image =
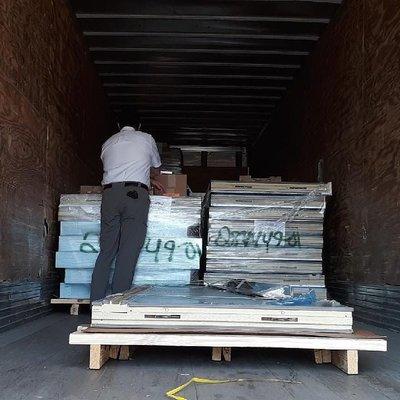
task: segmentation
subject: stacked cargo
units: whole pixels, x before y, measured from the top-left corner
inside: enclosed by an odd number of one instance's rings
[[[234,279],[291,286],[293,293],[304,293],[313,287],[318,299],[327,297],[322,269],[323,223],[326,202],[324,198],[332,193],[331,184],[286,183],[282,182],[268,183],[251,182],[247,183],[219,181],[212,181],[210,191],[210,203],[208,228],[207,264],[204,279],[207,284],[222,285]]]
[[[234,150],[230,150],[232,151],[228,151],[210,152],[208,153],[207,162],[207,166],[212,167],[235,167],[236,165],[236,151]]]
[[[168,148],[163,149],[161,155],[160,153],[162,164],[162,170],[164,171],[168,171],[174,174],[178,174],[181,173],[182,169],[182,156],[181,152],[178,148],[174,148],[166,147]]]
[[[200,221],[201,197],[181,197],[175,198],[163,196],[151,196],[151,203],[149,215],[147,235],[136,269],[133,284],[175,285],[186,284],[197,281],[202,244],[200,236]],[[65,268],[65,280],[60,286],[60,298],[89,298],[91,275],[99,250],[100,214],[101,194],[72,194],[61,196],[59,211],[60,230],[59,249],[56,255],[56,268]]]
[[[190,286],[186,287],[138,287],[121,295],[110,296],[93,304],[91,327],[121,327],[153,329],[153,332],[171,330],[175,333],[194,333],[198,332],[207,333],[251,333],[255,338],[257,334],[272,332],[291,333],[324,333],[331,332],[352,333],[352,308],[346,307],[332,301],[319,301],[312,304],[297,306],[271,304],[270,300],[217,290],[201,286]]]

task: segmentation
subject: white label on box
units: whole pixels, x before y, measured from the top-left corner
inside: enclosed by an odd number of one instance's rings
[[[285,237],[285,222],[281,221],[271,221],[259,220],[255,220],[254,223],[254,232],[257,233],[261,232],[262,233],[267,237],[269,236],[272,231],[272,235],[273,235],[278,232],[282,232],[282,237]]]

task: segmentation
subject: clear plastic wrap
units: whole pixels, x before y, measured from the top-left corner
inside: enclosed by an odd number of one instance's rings
[[[259,221],[249,220],[210,220],[208,232],[209,237],[213,237],[217,236],[222,228],[227,227],[232,231],[237,232],[255,232],[260,225],[256,226]],[[285,231],[290,233],[293,232],[297,232],[303,236],[309,236],[322,237],[323,231],[323,225],[322,221],[314,222],[316,221],[286,221],[284,227]],[[275,222],[273,219],[271,222]],[[266,220],[267,224],[268,220]]]
[[[272,220],[285,222],[290,221],[323,221],[324,212],[319,210],[307,209],[274,208],[252,207],[240,208],[242,207],[212,207],[210,210],[210,218],[213,220],[244,220],[248,219],[253,220]]]
[[[208,286],[218,289],[253,297],[260,297],[268,301],[268,305],[291,306],[300,306],[316,304],[317,298],[314,290],[310,289],[307,293],[301,294],[295,294],[289,285],[277,285],[251,282],[244,280],[230,280],[232,281],[222,282],[219,284],[212,284]]]
[[[175,237],[200,237],[200,223],[199,218],[185,219],[175,219],[171,218],[167,220],[149,220],[147,226],[147,236],[150,237],[164,238]],[[61,221],[60,226],[60,236],[80,236],[83,238],[93,234],[100,235],[100,221]]]
[[[324,287],[324,274],[260,274],[238,273],[229,272],[223,273],[207,272],[204,276],[205,283],[212,284],[219,284],[231,280],[255,282],[261,284],[286,285],[295,286]]]
[[[198,279],[197,271],[188,269],[189,270],[170,269],[167,274],[161,269],[153,268],[149,268],[138,266],[135,271],[134,277],[132,283],[137,285],[146,284],[156,284],[160,282],[174,284],[189,284]],[[91,280],[93,269],[65,269],[65,276],[64,283],[71,284],[87,284],[91,283]],[[112,281],[113,269],[110,278],[110,284]]]
[[[223,284],[233,279],[252,280],[260,284],[294,285],[293,287],[307,289],[315,288],[318,298],[326,293],[322,271],[323,221],[326,204],[325,196],[331,194],[331,184],[284,183],[258,183],[212,182],[211,187],[208,227],[207,264],[204,282],[214,284]],[[296,273],[289,276],[291,272]]]
[[[209,213],[209,228],[211,232],[215,237],[215,230],[218,229],[217,234],[221,234],[221,230],[232,230],[236,228],[238,234],[248,233],[259,234],[263,234],[265,240],[266,234],[271,237],[275,234],[284,235],[288,227],[291,234],[304,230],[308,233],[312,235],[314,230],[321,231],[325,206],[325,200],[322,206],[311,207],[309,203],[313,203],[314,199],[318,199],[317,203],[321,204],[320,196],[317,196],[312,192],[302,196],[296,196],[296,200],[293,200],[293,196],[280,196],[279,201],[276,200],[276,196],[262,195],[257,196],[258,200],[253,195],[247,196],[243,194],[237,195],[232,194],[228,195],[211,195],[211,205]],[[214,203],[213,196],[217,196],[218,200]],[[250,202],[246,202],[246,197],[250,197]],[[230,205],[235,204],[235,198],[239,205]],[[271,202],[268,201],[271,196],[273,198]],[[247,206],[242,206],[245,202]],[[227,197],[229,199],[224,202]],[[271,207],[267,206],[269,203]]]
[[[246,247],[217,247],[207,246],[207,259],[216,259],[235,260],[243,258],[250,259],[282,260],[293,261],[311,261],[320,262],[322,259],[322,249],[302,248],[294,248],[270,246],[268,249],[264,248]]]
[[[231,181],[211,181],[211,193],[229,193],[264,194],[272,195],[281,194],[293,195],[302,194],[307,195],[312,194],[315,196],[321,196],[332,195],[332,183],[315,183],[281,182],[248,182],[250,183]]]
[[[163,171],[169,171],[173,173],[181,173],[182,159],[182,157],[180,149],[176,148],[164,148],[161,154],[162,168]]]
[[[178,276],[174,274],[170,277],[166,275],[156,275],[138,276],[134,277],[133,284],[132,286],[144,285],[163,286],[185,286],[193,282],[197,282],[198,278],[198,271],[184,271],[184,275]],[[90,295],[91,283],[66,283],[64,282],[60,284],[60,298],[67,299],[89,299]]]
[[[175,264],[181,267],[188,265],[199,267],[199,262],[201,255],[202,240],[198,238],[153,238],[147,237],[140,254],[138,263],[145,263],[174,265]],[[84,238],[77,236],[60,236],[59,241],[59,251],[56,258],[56,267],[67,268],[72,268],[72,265],[80,265],[96,259],[99,251],[99,238],[97,234],[93,234]]]
[[[304,248],[311,248],[318,249],[323,247],[323,237],[320,235],[303,235],[301,231],[294,229],[288,229],[284,226],[279,226],[270,224],[259,227],[259,230],[239,230],[231,229],[228,224],[216,229],[209,230],[208,243],[210,247],[225,248],[253,248],[256,250],[264,249],[267,253],[271,247]]]
[[[213,194],[211,200],[211,207],[223,207],[258,208],[277,208],[290,209],[295,208],[301,205],[302,209],[312,209],[322,211],[325,209],[326,205],[325,197],[316,195],[315,196],[303,195],[270,195],[266,196],[258,195],[241,195],[239,196],[235,194]]]
[[[96,205],[60,205],[58,212],[58,220],[61,221],[77,220],[82,221],[96,221],[100,220],[100,204]]]
[[[184,285],[198,280],[198,273],[202,248],[202,241],[200,231],[200,219],[202,196],[196,195],[190,197],[173,198],[164,196],[151,196],[147,233],[144,245],[141,251],[135,272],[134,279],[134,284]],[[60,196],[59,218],[61,222],[61,235],[59,239],[59,250],[56,254],[56,268],[66,268],[65,281],[60,288],[61,296],[80,296],[77,298],[88,298],[90,291],[89,284],[94,266],[99,252],[101,194],[75,194]]]
[[[159,222],[164,221],[168,222],[172,221],[181,220],[185,224],[189,223],[194,224],[200,222],[201,203],[202,200],[200,196],[186,197],[179,197],[175,198],[164,196],[150,196],[150,200],[149,221]],[[67,195],[61,195],[59,209],[59,221],[100,221],[101,194],[69,194]]]
[[[310,190],[305,192],[306,185],[300,189],[304,192],[296,195],[276,195],[280,192],[263,193],[256,196],[252,195],[252,192],[244,193],[242,189],[240,193],[222,194],[212,194],[211,198],[210,219],[244,220],[249,219],[273,220],[277,223],[286,223],[290,221],[316,221],[323,220],[326,205],[324,197],[321,194],[318,184],[310,185]],[[272,183],[270,184],[254,184],[257,186],[263,185],[267,187],[283,186],[288,187],[285,183]]]
[[[60,236],[79,236],[84,237],[89,234],[93,233],[98,235],[100,232],[100,220],[95,221],[60,221]]]
[[[64,206],[87,205],[94,204],[92,205],[96,206],[100,205],[102,197],[102,194],[96,194],[90,193],[92,194],[62,194],[60,197],[60,206]]]
[[[261,274],[261,275],[274,273],[285,274],[322,274],[322,262],[300,261],[293,261],[270,259],[242,259],[230,260],[220,259],[209,259],[207,262],[207,270],[219,273],[236,273],[257,274]]]

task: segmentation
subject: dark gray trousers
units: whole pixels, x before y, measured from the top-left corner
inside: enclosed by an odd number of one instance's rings
[[[138,258],[145,239],[150,201],[149,194],[143,187],[127,186],[123,183],[113,183],[111,188],[104,189],[102,198],[101,211],[100,251],[93,271],[91,289],[91,302],[105,297],[108,289],[112,262],[116,258],[115,268],[111,288],[111,293],[120,293],[130,288]]]

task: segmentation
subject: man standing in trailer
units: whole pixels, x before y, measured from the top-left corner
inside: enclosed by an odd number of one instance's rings
[[[115,268],[111,288],[112,293],[118,293],[128,290],[131,286],[137,261],[146,236],[148,214],[150,202],[149,191],[150,183],[159,190],[165,191],[161,183],[156,180],[160,173],[161,162],[157,147],[153,137],[130,126],[124,126],[120,131],[109,138],[102,146],[101,156],[104,171],[102,184],[103,188],[101,211],[100,251],[93,271],[91,287],[91,302],[106,297],[112,264],[115,258]]]

